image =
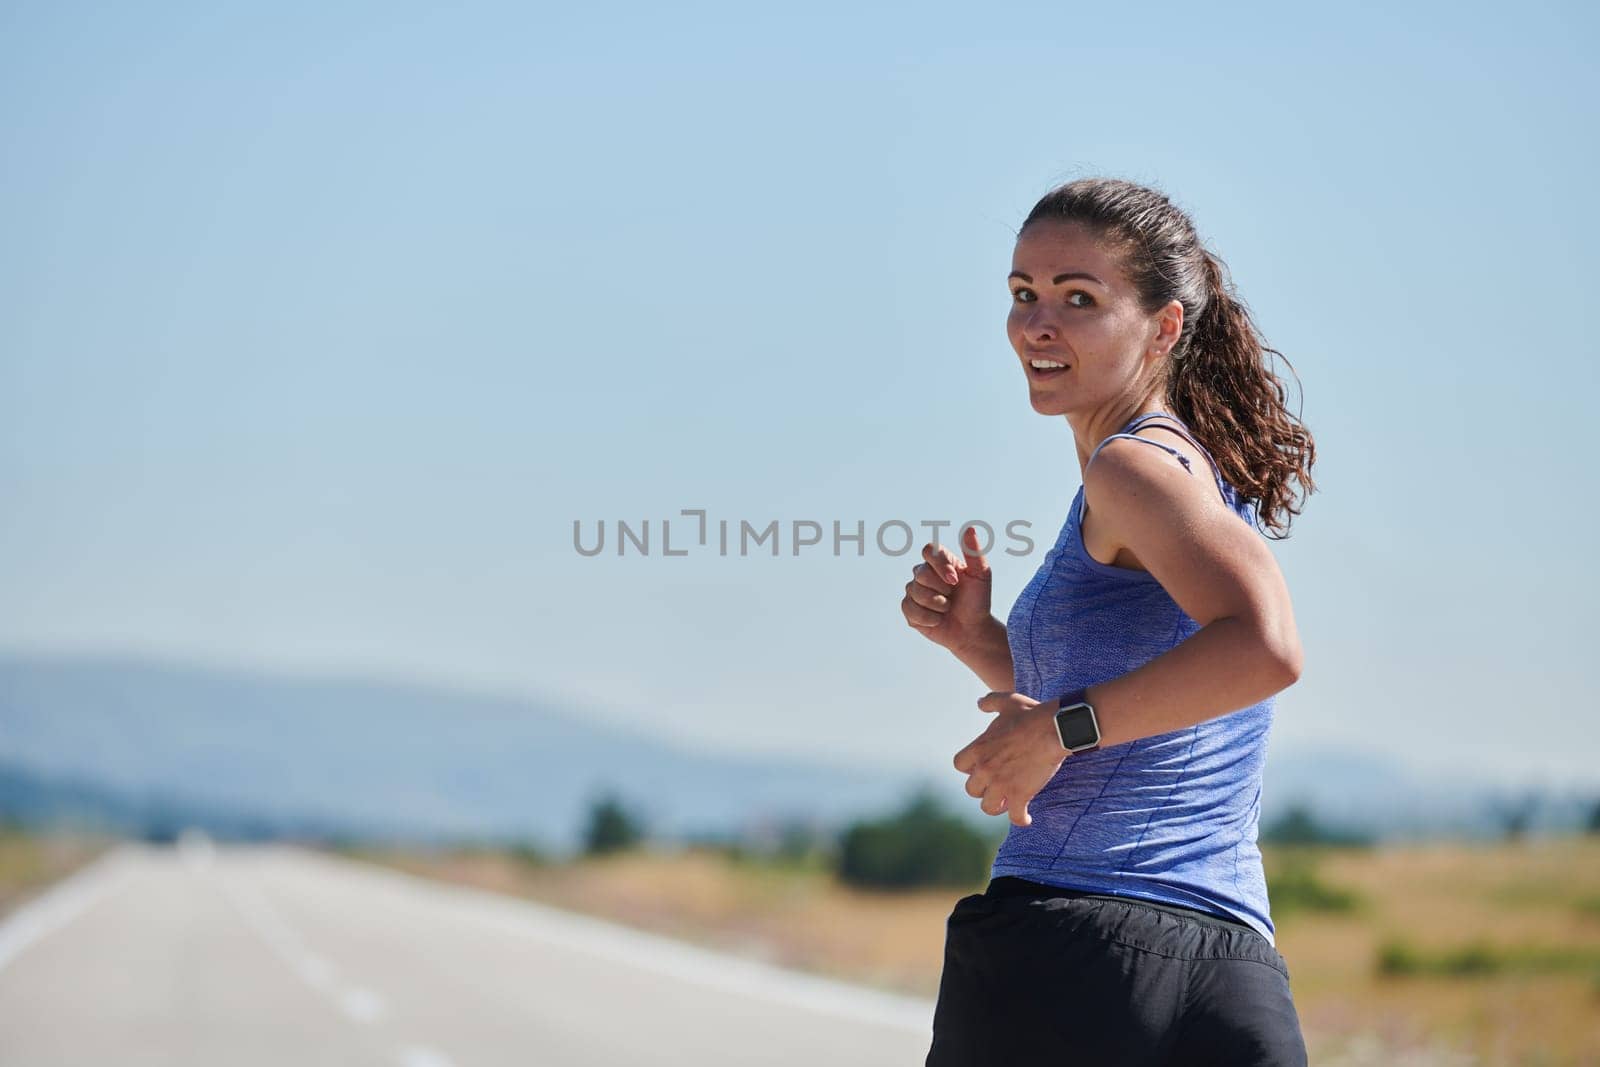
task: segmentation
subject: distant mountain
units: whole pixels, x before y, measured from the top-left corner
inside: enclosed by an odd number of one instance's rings
[[[1467,775],[1451,778],[1423,775],[1406,769],[1397,759],[1339,749],[1320,749],[1269,753],[1263,784],[1263,824],[1298,804],[1316,813],[1320,822],[1365,832],[1377,840],[1392,841],[1442,837],[1493,838],[1502,836],[1511,824],[1520,820],[1525,832],[1569,832],[1581,828],[1600,797],[1600,790],[1548,789],[1532,786],[1516,789],[1480,782]]]
[[[422,839],[464,836],[531,839],[557,851],[576,847],[591,803],[601,791],[615,791],[653,833],[668,836],[733,833],[755,822],[793,817],[824,825],[898,807],[922,779],[895,772],[876,773],[809,762],[709,755],[583,720],[575,710],[420,685],[337,679],[308,679],[133,660],[0,657],[0,764],[58,783],[103,789],[120,798],[159,793],[167,805],[201,805],[224,812],[348,827],[354,832]],[[958,782],[927,783],[941,794],[965,798]]]
[[[604,791],[614,791],[656,837],[740,836],[793,819],[826,832],[858,818],[899,810],[913,791],[924,786],[979,828],[1004,831],[1004,818],[982,815],[960,776],[865,771],[815,762],[708,754],[587,720],[578,709],[430,686],[349,679],[312,679],[125,659],[0,656],[0,815],[41,817],[40,812],[97,812],[112,825],[203,817],[212,828],[243,833],[298,827],[421,841],[459,837],[529,841],[558,853],[577,848],[591,804]],[[1263,784],[1263,824],[1304,803],[1325,823],[1388,839],[1447,835],[1494,836],[1519,817],[1530,830],[1576,828],[1595,802],[1593,796],[1508,794],[1467,781],[1421,780],[1392,759],[1328,749],[1281,752],[1273,748]]]
[[[236,811],[189,798],[178,791],[117,789],[83,781],[40,774],[0,762],[0,827],[11,822],[24,827],[75,830],[169,842],[174,841],[185,827],[196,827],[224,840],[268,840],[295,837],[332,841],[349,838],[349,829],[339,820],[319,820],[285,815],[266,816],[246,811]]]

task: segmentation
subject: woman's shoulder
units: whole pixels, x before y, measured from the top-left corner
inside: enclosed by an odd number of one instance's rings
[[[1201,476],[1214,483],[1220,479],[1213,478],[1214,467],[1210,458],[1194,440],[1171,425],[1161,422],[1152,422],[1132,430],[1112,435],[1100,443],[1092,454],[1084,474],[1084,485],[1090,486],[1089,471],[1097,468],[1106,473],[1112,473],[1136,480],[1168,470]]]
[[[1178,433],[1160,431],[1157,425],[1142,427],[1134,435],[1110,437],[1099,446],[1083,473],[1081,526],[1085,547],[1097,560],[1143,570],[1129,543],[1140,540],[1136,526],[1158,526],[1164,529],[1183,529],[1219,510],[1234,511],[1234,504],[1224,496],[1209,459],[1199,447]]]

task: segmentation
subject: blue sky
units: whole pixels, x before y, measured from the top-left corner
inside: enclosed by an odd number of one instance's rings
[[[556,698],[599,718],[725,750],[810,753],[856,764],[940,768],[989,721],[973,704],[987,687],[905,626],[898,608],[909,556],[580,557],[572,522],[661,520],[692,507],[735,522],[1028,521],[1038,547],[1026,559],[994,558],[1001,617],[1053,541],[1079,480],[1069,427],[1034,414],[1002,328],[1013,231],[1035,199],[1059,180],[1102,173],[1155,183],[1189,210],[1304,391],[1291,396],[1318,442],[1317,491],[1276,553],[1288,579],[1307,656],[1304,677],[1279,698],[1274,748],[1343,747],[1392,756],[1412,768],[1514,781],[1597,783],[1590,618],[1595,600],[1592,291],[1597,111],[1593,7],[1392,4],[1294,13],[1278,5],[1142,5],[1134,12],[1023,4],[991,9],[831,6],[766,14],[733,5],[571,7],[346,5],[6,5],[0,21],[0,583],[0,645],[443,681]]]

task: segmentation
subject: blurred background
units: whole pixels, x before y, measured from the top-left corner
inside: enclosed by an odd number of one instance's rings
[[[1079,480],[1068,426],[1034,414],[1003,328],[1014,230],[1037,198],[1058,182],[1099,173],[1155,184],[1187,209],[1292,372],[1291,405],[1317,439],[1316,492],[1274,550],[1292,593],[1307,666],[1277,704],[1261,817],[1273,909],[1315,1063],[1600,1063],[1600,793],[1589,621],[1600,583],[1593,555],[1596,344],[1588,318],[1598,111],[1594,9],[1575,3],[1282,6],[826,5],[767,12],[736,6],[9,4],[0,6],[0,909],[16,917],[129,842],[144,874],[266,870],[258,891],[313,912],[323,891],[250,859],[290,855],[474,886],[912,998],[935,995],[950,904],[982,888],[1007,820],[980,813],[950,761],[990,721],[974,704],[988,687],[905,625],[898,606],[918,545],[976,519],[995,528],[995,613],[1002,618],[1058,533]],[[25,937],[0,933],[0,1029],[38,1015],[6,991],[69,927]],[[408,1062],[485,1062],[437,1040]],[[159,936],[199,937],[184,907]],[[776,537],[741,549],[741,524]]]

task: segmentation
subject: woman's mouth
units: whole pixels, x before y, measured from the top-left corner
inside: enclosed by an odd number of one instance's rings
[[[1060,361],[1041,358],[1033,358],[1028,361],[1029,375],[1032,380],[1043,380],[1063,374],[1070,368]]]

